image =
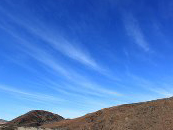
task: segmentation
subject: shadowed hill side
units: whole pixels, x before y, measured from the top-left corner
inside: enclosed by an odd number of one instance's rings
[[[123,105],[104,109],[84,116],[82,117],[71,120],[66,120],[59,122],[55,122],[51,124],[47,124],[42,126],[42,128],[61,128],[61,130],[172,130],[173,128],[173,98],[169,98],[165,99],[162,99],[148,102],[132,104]]]
[[[8,128],[9,125],[10,127],[13,126],[18,127],[22,126],[29,127],[36,127],[42,125],[46,123],[55,122],[56,120],[56,122],[60,121],[64,119],[63,117],[56,114],[51,113],[51,112],[40,110],[34,110],[32,111],[31,111],[21,116],[20,116],[5,124]]]

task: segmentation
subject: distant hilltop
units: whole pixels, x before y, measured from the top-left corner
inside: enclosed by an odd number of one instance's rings
[[[31,111],[12,120],[3,125],[4,126],[0,129],[8,130],[6,129],[11,130],[12,130],[18,127],[38,127],[46,123],[48,124],[49,123],[57,122],[65,119],[63,117],[53,113],[47,111],[41,110],[34,110],[32,111]]]
[[[77,118],[68,120],[56,114],[51,113],[46,111],[37,110],[29,112],[3,125],[2,130],[38,130],[94,130],[172,130],[173,126],[173,98],[164,98],[166,99],[162,99],[146,102],[137,103],[131,104],[126,104],[109,108],[106,108],[93,113],[90,113],[84,116]]]
[[[0,119],[0,124],[4,124],[8,122],[7,121],[2,119]]]

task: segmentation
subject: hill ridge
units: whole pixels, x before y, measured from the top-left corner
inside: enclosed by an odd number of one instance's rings
[[[13,126],[17,127],[15,126],[19,127],[21,126],[30,127],[35,127],[43,125],[43,124],[52,122],[64,120],[65,119],[61,116],[57,114],[54,114],[54,113],[43,110],[32,110],[28,112],[27,113],[20,116],[12,120],[7,123],[6,122],[6,126]]]
[[[95,112],[87,114],[84,116],[75,119],[69,120],[64,120],[59,122],[55,122],[50,124],[46,124],[41,126],[43,128],[61,128],[61,130],[67,130],[65,129],[72,130],[172,130],[173,126],[173,99],[171,96],[170,98],[166,98],[155,100],[144,102],[143,102],[128,104],[121,105],[108,108],[105,108]]]

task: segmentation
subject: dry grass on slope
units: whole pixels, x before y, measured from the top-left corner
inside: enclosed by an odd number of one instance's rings
[[[56,128],[64,130],[173,130],[173,98],[168,98],[166,99],[158,100],[147,102],[134,104],[130,104],[119,106],[103,109],[94,113],[89,114],[82,117],[71,120],[65,120],[58,122],[57,122],[50,124],[44,125],[41,127],[46,128]]]

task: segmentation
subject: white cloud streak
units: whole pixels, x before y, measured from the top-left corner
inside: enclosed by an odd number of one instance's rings
[[[90,82],[86,81],[87,82],[80,82],[79,84],[85,87],[86,88],[91,89],[89,90],[93,90],[97,89],[98,92],[102,94],[106,94],[114,96],[121,96],[123,95],[119,93],[112,90],[105,89],[105,86],[104,88],[101,86],[95,83]]]
[[[39,37],[44,41],[55,49],[60,52],[64,55],[70,58],[95,70],[103,74],[108,72],[106,70],[98,64],[90,54],[88,50],[87,51],[85,46],[85,48],[81,46],[83,44],[81,44],[67,40],[67,37],[66,39],[52,27],[47,27],[47,25],[46,25],[37,18],[34,18],[34,15],[31,22],[26,19],[22,19],[22,20],[9,13],[7,13],[1,6],[0,11],[1,11],[7,15],[11,20],[29,31],[30,33]]]
[[[4,91],[11,95],[13,95],[17,98],[20,98],[20,100],[28,101],[46,105],[50,104],[51,108],[50,109],[54,108],[57,104],[63,104],[65,103],[69,105],[71,104],[74,105],[74,104],[78,107],[79,107],[78,109],[76,107],[75,109],[80,111],[79,109],[79,108],[83,108],[85,108],[81,114],[81,112],[77,113],[73,116],[69,115],[67,117],[67,114],[61,112],[61,110],[66,111],[71,111],[74,109],[73,107],[71,108],[66,108],[66,105],[62,106],[59,109],[58,113],[61,114],[61,115],[69,118],[70,117],[76,117],[80,115],[81,116],[89,112],[99,110],[97,109],[103,108],[117,104],[118,101],[114,101],[114,99],[101,99],[97,99],[90,97],[85,97],[84,95],[80,95],[74,94],[66,91],[62,92],[67,95],[68,95],[68,100],[57,97],[50,95],[39,93],[31,92],[27,92],[20,89],[15,88],[10,86],[4,85],[0,85],[0,91]],[[73,96],[77,96],[75,97],[79,99],[78,100],[74,100],[74,98]],[[72,96],[73,98],[69,98]],[[112,103],[110,102],[111,100],[112,102]],[[57,108],[56,109],[57,111]]]
[[[36,101],[40,100],[38,101],[44,101],[55,102],[59,102],[66,101],[64,99],[60,99],[60,98],[48,95],[37,93],[26,92],[15,88],[12,88],[8,86],[4,85],[0,85],[0,88],[1,90],[9,92],[9,93],[18,94],[18,97],[20,95],[21,96],[22,95],[24,97],[28,97],[30,99],[35,99]]]
[[[74,92],[81,93],[78,95],[72,93],[71,92],[71,96],[75,96],[82,97],[80,95],[85,94],[91,95],[98,96],[103,98],[111,96],[112,97],[121,96],[123,95],[119,93],[112,90],[110,90],[91,81],[84,76],[78,73],[72,69],[67,67],[69,67],[70,66],[65,66],[53,55],[52,55],[46,50],[37,46],[34,44],[32,44],[28,41],[22,37],[12,28],[7,23],[6,26],[0,27],[2,28],[18,40],[20,42],[18,42],[21,47],[21,51],[33,58],[35,60],[39,62],[41,66],[46,66],[46,71],[49,71],[50,73],[55,72],[55,76],[59,75],[56,73],[59,73],[65,77],[63,78],[65,78],[71,82],[72,82],[78,86],[78,88],[74,87],[68,88],[74,90]],[[91,56],[88,51],[85,50],[77,44],[76,43],[72,44],[67,40],[55,33],[54,30],[48,29],[44,27],[46,26],[40,26],[41,23],[37,24],[34,25],[27,22],[27,21],[23,22],[16,18],[10,15],[9,15],[12,20],[19,25],[25,29],[27,29],[31,34],[35,36],[39,36],[42,40],[52,46],[53,49],[55,49],[70,58],[90,67],[91,68],[109,77],[110,78],[111,77],[108,73],[108,71],[99,66]],[[31,96],[31,94],[29,93],[24,93],[16,90],[12,92],[23,94],[24,95]],[[63,90],[59,88],[59,92],[69,94],[70,92],[63,91]]]
[[[31,22],[26,19],[22,19],[22,21],[20,18],[16,17],[8,12],[7,14],[6,12],[6,10],[1,7],[2,8],[0,8],[2,12],[6,13],[9,19],[13,20],[12,21],[28,31],[29,32],[34,36],[36,36],[43,40],[46,44],[50,45],[51,47],[69,58],[75,60],[73,61],[77,61],[82,64],[89,67],[89,68],[94,70],[98,72],[108,78],[115,81],[120,80],[120,79],[110,72],[110,70],[97,63],[96,61],[91,55],[84,45],[83,46],[80,42],[76,42],[71,39],[70,41],[61,34],[56,30],[52,27],[48,27],[41,21],[37,18],[34,18],[34,15]]]
[[[172,88],[168,90],[168,87],[166,90],[166,87],[162,84],[164,83],[160,83],[158,84],[155,82],[150,81],[140,77],[132,74],[130,72],[129,75],[129,79],[134,80],[136,86],[140,87],[146,90],[161,96],[162,97],[169,97],[173,95],[173,91]]]
[[[134,41],[136,44],[137,45],[145,51],[147,52],[151,51],[151,48],[149,46],[148,42],[147,42],[143,33],[136,18],[130,13],[126,12],[125,12],[121,14],[123,15],[122,16],[125,28],[127,32],[128,36],[132,37]]]
[[[80,86],[81,90],[83,88],[90,90],[89,91],[85,90],[84,93],[88,93],[99,96],[104,96],[103,94],[118,96],[122,95],[118,93],[107,89],[105,87],[101,87],[101,86],[96,84],[89,80],[87,78],[72,70],[71,69],[62,67],[63,66],[58,64],[57,59],[53,59],[55,58],[53,57],[46,52],[34,47],[30,50],[25,53],[27,53],[37,60],[45,65],[56,72],[61,73],[66,78],[72,82],[73,82],[79,86]],[[26,49],[25,50],[26,52]]]
[[[101,67],[99,66],[91,56],[87,50],[86,52],[86,49],[79,47],[80,46],[76,44],[78,43],[71,43],[66,39],[63,38],[63,37],[56,33],[51,33],[55,31],[52,30],[52,31],[47,30],[47,28],[41,27],[37,28],[37,29],[31,25],[31,26],[28,27],[26,24],[24,27],[29,30],[35,35],[39,36],[41,38],[45,41],[55,49],[63,54],[68,57],[79,62],[92,68],[98,71],[102,71]]]
[[[16,33],[9,28],[7,28],[4,26],[0,28],[2,28],[18,40],[18,44],[21,46],[20,51],[21,51],[28,55],[37,61],[41,63],[41,65],[43,65],[47,67],[49,69],[45,69],[50,73],[55,72],[59,73],[65,77],[65,78],[78,85],[82,91],[80,92],[83,92],[97,96],[101,96],[104,97],[104,95],[120,96],[121,94],[117,93],[119,92],[112,91],[91,81],[86,77],[82,75],[70,68],[69,68],[61,63],[59,60],[52,55],[46,50],[37,46],[34,44],[32,44],[26,40],[21,37]],[[57,76],[57,74],[54,75]],[[17,64],[17,61],[16,62]],[[84,89],[86,90],[83,90]]]

